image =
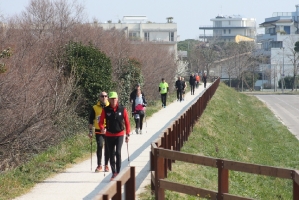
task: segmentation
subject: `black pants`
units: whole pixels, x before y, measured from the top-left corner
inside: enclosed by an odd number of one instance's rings
[[[109,151],[110,159],[110,164],[112,172],[112,174],[115,173],[119,173],[120,171],[122,159],[121,161],[121,150],[124,138],[124,136],[116,136],[114,137],[106,137],[106,139]],[[115,159],[116,157],[116,161]]]
[[[167,94],[166,92],[165,94],[161,94],[161,99],[163,106],[166,106]]]
[[[136,112],[136,114],[139,114],[139,118],[136,118],[134,115],[134,119],[136,126],[134,126],[138,129],[139,127],[141,131],[143,126],[143,121],[145,114],[144,112]]]
[[[177,89],[177,99],[181,101],[182,101],[182,90],[181,89]]]
[[[204,88],[206,88],[206,81],[204,81]]]
[[[109,157],[108,145],[106,143],[105,139],[105,135],[103,134],[95,134],[96,138],[97,146],[97,153],[96,151],[97,157],[97,163],[99,167],[101,164],[102,158],[102,154],[103,144],[104,146],[104,159],[105,165],[108,165]],[[105,142],[105,146],[104,144]]]
[[[194,85],[190,85],[191,89],[191,96],[193,94],[194,96],[195,85],[194,83]]]

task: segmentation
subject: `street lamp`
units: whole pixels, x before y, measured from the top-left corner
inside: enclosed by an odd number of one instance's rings
[[[281,47],[282,50],[283,48],[283,71],[281,83],[282,85],[282,93],[284,93],[284,51],[285,47]]]

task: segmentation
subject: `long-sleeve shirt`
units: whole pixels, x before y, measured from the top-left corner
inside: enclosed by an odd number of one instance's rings
[[[124,118],[125,125],[126,135],[129,135],[130,133],[130,124],[128,114],[126,108],[124,108],[123,118]],[[104,125],[105,118],[106,114],[105,109],[103,109],[100,117],[99,126],[101,130],[105,128]],[[106,134],[105,134],[107,137],[122,136],[125,134],[125,131],[123,131],[116,133],[111,133],[107,131],[106,130]],[[118,109],[118,104],[117,106],[113,108],[114,112]]]

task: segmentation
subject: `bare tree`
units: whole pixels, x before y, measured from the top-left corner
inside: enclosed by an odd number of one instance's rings
[[[162,77],[166,79],[171,87],[175,75],[176,63],[174,52],[170,52],[168,48],[162,45],[141,42],[133,43],[128,40],[120,30],[105,31],[93,24],[84,23],[84,11],[82,6],[70,1],[62,0],[53,1],[47,0],[32,0],[24,12],[17,16],[8,20],[5,29],[0,30],[0,50],[10,47],[14,54],[9,59],[5,61],[7,72],[0,74],[0,130],[0,170],[4,170],[18,165],[32,155],[45,149],[49,146],[56,143],[65,135],[75,133],[76,124],[71,123],[77,116],[75,111],[81,105],[80,90],[76,87],[77,83],[73,71],[66,75],[65,65],[64,67],[66,46],[72,41],[87,45],[91,44],[103,52],[110,58],[114,72],[113,76],[117,88],[124,86],[117,80],[126,69],[130,60],[135,60],[140,63],[144,81],[143,89],[146,93],[149,100],[157,99],[158,95],[158,85]]]
[[[14,53],[7,63],[8,68],[6,73],[0,76],[0,92],[1,96],[0,117],[0,125],[1,129],[0,142],[0,156],[4,157],[1,170],[18,165],[21,159],[26,159],[28,155],[38,152],[57,142],[59,138],[63,136],[54,124],[58,124],[64,120],[60,118],[64,113],[66,116],[74,111],[75,106],[69,104],[71,95],[74,91],[74,84],[72,79],[64,79],[63,71],[63,67],[58,60],[62,59],[59,54],[53,55],[61,49],[61,44],[66,44],[69,39],[72,32],[69,27],[65,29],[70,31],[59,31],[64,34],[53,34],[53,27],[60,27],[62,26],[54,22],[53,17],[58,18],[55,14],[55,5],[49,1],[36,0],[31,2],[27,10],[22,15],[8,21],[3,34],[1,34],[1,48],[11,46]],[[62,6],[65,1],[61,1]],[[67,20],[66,18],[59,21]]]

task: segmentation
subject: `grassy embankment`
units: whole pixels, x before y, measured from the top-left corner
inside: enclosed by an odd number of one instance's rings
[[[12,199],[23,194],[27,192],[37,183],[51,176],[64,170],[68,167],[79,162],[90,158],[90,141],[87,136],[88,132],[85,128],[87,127],[87,121],[86,124],[82,124],[82,128],[77,135],[67,138],[59,145],[51,148],[44,152],[35,156],[31,161],[13,170],[7,171],[0,174],[0,200]],[[160,99],[154,102],[150,102],[146,112],[148,118],[153,115],[153,114],[161,109]],[[130,118],[131,130],[134,131],[135,124],[133,119],[130,113]],[[171,102],[175,100],[175,94],[172,94],[167,101]],[[93,142],[93,152],[95,152],[95,142]]]
[[[299,142],[277,118],[272,113],[264,104],[255,97],[236,92],[223,84],[220,84],[219,88],[209,103],[200,120],[196,125],[192,134],[188,141],[184,145],[182,152],[193,154],[257,164],[287,168],[299,169]],[[255,199],[272,200],[292,199],[292,181],[276,178],[231,171],[229,182],[229,193]],[[167,179],[173,181],[185,184],[217,191],[217,169],[198,165],[180,162],[175,162],[172,167],[172,172],[169,172]],[[168,191],[165,191],[166,199],[186,199],[191,200],[200,198]],[[148,186],[146,192],[140,195],[141,199],[149,200],[154,199],[150,194],[150,186]]]

